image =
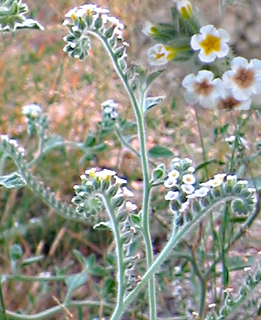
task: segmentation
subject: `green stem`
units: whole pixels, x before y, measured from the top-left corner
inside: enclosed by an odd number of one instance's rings
[[[143,234],[145,243],[147,263],[147,267],[149,268],[153,261],[153,250],[150,232],[149,223],[149,212],[150,190],[149,173],[148,158],[146,146],[146,135],[145,130],[144,115],[143,111],[145,100],[145,96],[146,92],[142,92],[140,102],[139,104],[134,93],[127,79],[126,75],[123,71],[119,63],[119,61],[115,55],[113,50],[109,44],[107,39],[102,35],[97,32],[87,31],[91,34],[100,39],[108,53],[112,61],[114,67],[123,84],[130,99],[135,115],[137,123],[139,140],[141,161],[143,176],[143,197],[142,218]],[[156,292],[155,285],[154,276],[152,275],[149,280],[149,284],[148,288],[149,292],[149,298],[150,320],[156,320]],[[120,308],[116,307],[118,311],[114,313],[114,315],[110,320],[115,320],[119,318],[123,308],[120,313]]]
[[[5,306],[3,295],[2,290],[2,276],[0,279],[0,297],[1,307],[3,315],[3,320],[7,320],[7,318]]]
[[[111,202],[111,199],[103,194],[101,195],[107,211],[110,217],[112,231],[114,235],[115,244],[116,246],[117,268],[117,285],[118,283],[117,292],[117,303],[116,307],[112,316],[113,319],[114,315],[114,314],[118,314],[119,310],[122,310],[122,305],[124,297],[125,288],[124,273],[124,257],[123,253],[122,242],[119,225],[118,224],[114,209]]]
[[[70,301],[66,306],[62,304],[59,305],[48,309],[33,315],[14,313],[16,312],[6,311],[6,313],[7,319],[14,320],[43,320],[50,319],[55,315],[58,313],[63,312],[69,308],[90,307],[98,307],[98,309],[101,305],[101,302],[92,301],[88,301],[87,300],[83,301]],[[110,304],[102,303],[102,307],[111,310],[114,308]]]
[[[191,253],[191,259],[190,261],[195,274],[197,277],[199,282],[200,288],[199,307],[199,320],[202,320],[204,316],[205,307],[206,303],[206,280],[203,275],[198,266],[197,260],[196,257],[195,248],[192,246],[188,246]]]

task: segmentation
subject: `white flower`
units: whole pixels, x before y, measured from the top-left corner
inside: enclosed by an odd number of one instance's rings
[[[221,58],[226,56],[229,52],[229,48],[227,44],[226,44],[230,39],[229,35],[225,30],[221,29],[217,29],[212,25],[208,25],[200,28],[200,34],[193,35],[191,39],[191,46],[193,50],[200,50],[199,54],[199,58],[202,62],[209,63],[213,62],[217,58],[215,57]]]
[[[174,169],[173,170],[169,172],[168,177],[172,179],[176,179],[175,180],[179,177],[179,171]]]
[[[39,105],[35,104],[28,104],[30,105],[25,105],[22,109],[22,114],[27,115],[27,116],[30,115],[33,117],[37,117],[41,112],[41,107]]]
[[[116,173],[117,172],[107,169],[103,169],[102,171],[96,172],[95,173],[95,177],[99,179],[100,181],[105,180],[109,181],[113,175],[114,176]]]
[[[184,213],[188,212],[190,207],[190,203],[188,199],[186,202],[182,203],[181,207],[179,211],[180,213]]]
[[[209,186],[214,188],[219,186],[223,183],[224,179],[226,176],[226,174],[216,174],[214,177],[214,179],[212,179],[204,183],[204,185]]]
[[[191,194],[193,193],[195,188],[190,184],[182,184],[181,187],[182,191],[187,194]]]
[[[196,179],[194,175],[192,174],[186,174],[182,177],[182,181],[186,184],[187,184],[191,185],[195,183]]]
[[[178,198],[179,194],[179,192],[177,191],[168,191],[168,192],[165,196],[165,200],[171,200],[169,201],[173,200],[176,200]]]
[[[192,14],[192,7],[190,1],[186,0],[174,0],[172,1],[176,4],[178,9],[181,14],[181,15],[183,18],[187,18],[191,16]]]
[[[136,210],[137,209],[137,205],[129,201],[127,201],[126,204],[126,208],[127,212],[131,212]]]
[[[200,187],[202,188],[197,189],[194,194],[196,198],[197,197],[205,197],[209,191],[209,188],[205,187]]]
[[[240,57],[235,57],[231,62],[231,69],[233,70],[226,71],[223,75],[222,79],[224,82],[225,87],[231,89],[233,95],[235,99],[240,100],[246,100],[250,97],[252,93],[254,94],[261,93],[261,61],[257,59],[253,59],[248,63],[247,59]]]
[[[148,57],[148,60],[149,64],[159,66],[167,64],[167,62],[171,60],[175,57],[176,53],[175,49],[171,47],[167,46],[165,46],[162,44],[156,44],[156,45],[150,48],[149,49],[147,53]]]
[[[156,26],[149,21],[146,21],[144,26],[142,30],[143,33],[148,36],[151,36],[158,33],[157,32]]]
[[[251,105],[251,99],[249,98],[245,100],[239,100],[234,97],[231,89],[227,89],[224,85],[223,88],[221,86],[219,91],[220,95],[217,101],[216,102],[216,109],[221,110],[249,110]]]
[[[86,174],[91,178],[93,179],[95,176],[96,168],[92,167],[94,168],[87,169],[85,172],[85,174]]]
[[[121,178],[116,175],[114,177],[115,181],[115,185],[120,187],[121,186],[125,184],[127,184],[127,180]]]
[[[167,188],[170,188],[174,186],[174,184],[175,186],[177,181],[175,180],[177,179],[169,178],[164,182],[164,186]]]
[[[127,188],[128,187],[123,187],[122,189],[123,193],[123,197],[134,197],[134,193]]]
[[[106,107],[107,106],[112,108],[116,108],[118,107],[118,103],[117,103],[112,99],[111,99],[104,101],[101,105],[102,107]]]
[[[215,103],[216,98],[220,95],[218,90],[219,84],[220,79],[214,79],[214,74],[210,71],[204,70],[200,70],[196,77],[194,74],[190,74],[185,77],[182,82],[182,86],[187,90],[185,94],[185,99],[189,102],[193,104],[199,102],[203,107],[208,108],[214,109],[216,104]]]

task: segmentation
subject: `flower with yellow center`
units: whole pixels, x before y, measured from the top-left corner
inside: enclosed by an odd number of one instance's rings
[[[253,59],[248,62],[245,58],[241,57],[235,57],[231,62],[231,70],[225,72],[222,78],[225,87],[231,90],[234,98],[238,100],[246,101],[250,98],[251,94],[256,94],[261,93],[261,61],[257,59]]]
[[[167,62],[175,58],[177,51],[175,48],[169,46],[165,46],[162,44],[156,44],[156,45],[150,48],[147,53],[148,57],[148,60],[149,64],[158,66],[167,64]]]
[[[191,41],[191,46],[194,51],[200,50],[199,54],[199,58],[202,62],[209,63],[213,62],[217,57],[222,58],[226,56],[229,52],[229,48],[227,44],[226,44],[230,39],[229,35],[225,30],[221,29],[217,29],[212,25],[208,25],[200,28],[200,34],[196,34],[192,36]]]

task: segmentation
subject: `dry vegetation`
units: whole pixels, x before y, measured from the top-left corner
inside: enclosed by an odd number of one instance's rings
[[[50,121],[50,133],[61,135],[64,139],[79,141],[84,138],[90,129],[95,130],[96,124],[100,119],[100,103],[111,98],[119,102],[121,114],[132,117],[132,112],[122,86],[114,73],[103,48],[94,39],[89,59],[83,62],[69,59],[63,52],[65,29],[62,25],[64,14],[73,6],[83,4],[77,0],[55,0],[39,1],[27,0],[29,10],[34,18],[45,26],[45,31],[36,31],[18,32],[14,35],[4,35],[0,45],[0,67],[1,71],[0,88],[0,133],[19,139],[21,144],[30,147],[31,141],[26,134],[25,120],[21,113],[22,106],[31,103],[38,103],[47,114]],[[113,247],[109,247],[111,238],[109,232],[92,232],[90,227],[65,221],[59,218],[39,201],[34,200],[29,190],[9,191],[0,188],[0,251],[0,273],[6,274],[10,272],[9,249],[13,243],[20,243],[24,250],[24,257],[43,254],[45,259],[34,265],[23,269],[24,275],[37,275],[43,270],[54,272],[54,265],[62,270],[70,263],[70,272],[78,271],[78,264],[73,264],[72,249],[76,248],[86,256],[93,252],[102,263]],[[186,66],[170,65],[166,73],[158,79],[155,94],[167,94],[167,100],[148,114],[149,147],[155,144],[165,144],[178,156],[191,158],[197,165],[204,161],[200,133],[203,139],[206,158],[226,161],[228,146],[221,134],[214,136],[214,129],[229,123],[229,132],[233,134],[238,113],[214,113],[208,110],[196,110],[184,104],[179,88],[180,82],[186,71]],[[130,180],[130,187],[138,194],[140,186],[136,160],[116,143],[108,142],[111,147],[94,160],[79,163],[82,153],[74,150],[57,151],[43,159],[40,167],[34,168],[34,173],[48,185],[58,192],[61,197],[69,201],[73,192],[72,187],[86,167],[94,165],[116,169]],[[128,61],[141,60],[146,66],[146,49],[154,43],[141,34],[142,24],[145,20],[161,21],[167,18],[171,1],[141,0],[100,0],[94,2],[110,9],[113,14],[121,19],[126,26],[126,38],[130,44]],[[260,1],[249,1],[250,7],[229,6],[225,16],[225,25],[230,32],[236,52],[248,58],[261,58],[260,22],[261,10]],[[2,287],[6,308],[10,310],[24,309],[29,313],[35,313],[55,305],[62,300],[63,290],[62,285],[54,284],[48,288],[41,284],[22,283],[10,281]],[[252,110],[249,120],[244,128],[245,138],[249,144],[248,155],[254,150],[256,141],[261,140],[260,123],[260,113]],[[210,23],[220,25],[220,18],[218,14],[218,1],[192,1],[198,5],[200,14]],[[257,221],[257,227],[242,240],[241,255],[250,248],[259,252],[261,243],[256,230],[260,225]],[[99,299],[99,288],[103,283],[90,283],[78,292],[77,298],[90,298]],[[245,179],[260,173],[260,158],[246,164]],[[40,217],[43,221],[37,226],[28,227],[24,233],[15,230],[17,224],[25,226],[32,217]],[[160,237],[161,223],[154,222],[155,245],[161,247],[165,240]],[[210,176],[225,169],[216,162],[208,167]],[[75,319],[66,313],[52,319]],[[160,299],[163,310],[168,298],[162,295]],[[84,315],[84,319],[89,319],[93,312],[90,308]],[[102,307],[97,313],[102,315]],[[138,147],[133,140],[133,147]]]

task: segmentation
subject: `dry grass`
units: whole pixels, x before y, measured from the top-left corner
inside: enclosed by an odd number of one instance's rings
[[[17,33],[14,37],[5,34],[0,46],[0,67],[2,76],[0,80],[0,103],[1,107],[0,126],[0,133],[21,139],[22,144],[31,145],[25,133],[25,121],[21,114],[21,107],[30,103],[38,103],[47,114],[50,121],[50,132],[61,135],[64,139],[80,141],[85,138],[89,129],[95,130],[96,122],[100,120],[100,104],[105,100],[112,98],[119,102],[121,111],[132,117],[132,112],[122,86],[112,68],[101,45],[94,40],[89,60],[82,62],[69,59],[63,52],[64,43],[62,39],[67,32],[61,25],[65,13],[73,6],[82,4],[81,1],[65,0],[61,1],[47,0],[44,5],[39,1],[27,0],[29,9],[37,20],[46,27],[45,31],[30,31]],[[42,270],[53,271],[55,265],[62,269],[72,260],[72,249],[77,248],[86,256],[93,252],[103,263],[110,240],[109,233],[92,231],[91,228],[71,223],[58,218],[39,201],[35,201],[28,190],[8,191],[1,189],[0,195],[1,213],[0,220],[1,232],[10,231],[17,224],[26,224],[31,217],[40,217],[44,221],[36,228],[29,229],[25,234],[11,235],[1,239],[0,273],[10,273],[9,250],[13,243],[20,243],[24,250],[24,258],[43,253],[46,258],[41,262],[22,270],[25,275],[38,275]],[[185,105],[179,90],[184,68],[180,71],[179,66],[170,65],[168,71],[157,81],[157,85],[152,93],[156,95],[167,94],[167,99],[160,107],[148,113],[148,146],[163,144],[170,147],[176,156],[188,157],[198,164],[204,161],[195,109]],[[163,8],[165,1],[147,0],[101,0],[94,3],[110,8],[111,12],[122,20],[126,26],[126,38],[130,45],[128,61],[140,60],[146,65],[146,49],[153,44],[141,34],[142,24],[145,20],[161,21],[165,19],[169,11]],[[6,308],[12,310],[24,309],[32,313],[39,312],[62,301],[63,285],[54,284],[47,288],[37,283],[9,282],[2,287]],[[68,150],[65,157],[59,150],[53,156],[48,155],[41,164],[41,168],[34,168],[35,173],[69,202],[72,194],[72,187],[88,163],[78,164],[82,153]],[[198,110],[199,125],[204,142],[207,157],[225,161],[228,149],[221,134],[214,140],[213,130],[229,122],[231,135],[233,134],[238,113],[214,113],[208,110]],[[127,153],[119,148],[118,162],[111,149],[97,159],[96,166],[116,167],[132,181],[132,188],[138,192],[140,185],[138,180],[137,161]],[[255,142],[261,139],[259,113],[253,111],[245,128],[245,137],[249,142],[249,155],[254,149]],[[249,9],[230,7],[226,19],[226,24],[238,42],[236,48],[237,52],[244,54],[240,40],[243,26],[237,31],[235,20]],[[98,278],[96,283],[89,282],[87,286],[79,290],[77,297],[99,299],[99,289],[103,284]],[[210,23],[219,23],[216,0],[211,7],[204,1],[198,0],[199,8],[205,8],[202,13]],[[260,164],[258,160],[247,164],[246,177],[260,173]],[[224,167],[214,163],[209,168],[209,176],[221,171]],[[71,317],[67,314],[51,319],[77,319],[76,313]],[[89,319],[95,312],[91,309],[84,314],[85,319]],[[246,246],[259,246],[254,237]],[[69,272],[78,272],[78,266],[73,264]],[[260,38],[256,57],[260,58]],[[260,35],[259,18],[255,26]],[[250,13],[256,1],[251,1]],[[58,156],[65,162],[57,161]],[[165,299],[160,295],[163,305]],[[94,311],[102,314],[102,310]]]

